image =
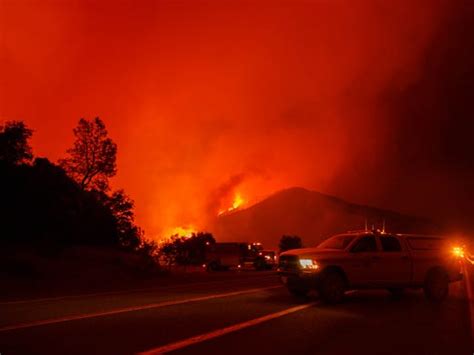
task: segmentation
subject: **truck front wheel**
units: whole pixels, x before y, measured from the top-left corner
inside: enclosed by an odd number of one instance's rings
[[[424,287],[424,292],[426,297],[431,301],[440,302],[446,299],[448,295],[449,291],[449,282],[448,277],[444,271],[440,270],[432,270],[427,276]]]
[[[331,271],[322,276],[319,287],[319,294],[323,301],[330,304],[334,304],[342,302],[344,297],[345,289],[345,281],[342,275],[339,272]]]

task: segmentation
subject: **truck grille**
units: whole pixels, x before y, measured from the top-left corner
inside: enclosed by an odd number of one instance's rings
[[[279,270],[282,271],[295,271],[299,270],[298,259],[298,257],[293,255],[283,255],[279,257]]]

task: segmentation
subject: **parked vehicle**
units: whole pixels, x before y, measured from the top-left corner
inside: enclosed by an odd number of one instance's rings
[[[277,256],[275,251],[269,250],[264,250],[258,254],[261,256],[261,269],[271,270],[272,269],[276,266],[277,266]]]
[[[261,243],[231,242],[227,242],[225,243],[218,243],[210,244],[206,252],[205,262],[203,266],[210,271],[251,268],[258,270],[263,270],[267,268],[267,261]]]
[[[362,231],[336,235],[324,241],[316,248],[296,249],[282,253],[279,258],[278,272],[282,281],[291,293],[298,296],[303,296],[313,289],[317,290],[324,301],[334,303],[341,302],[347,289],[385,288],[396,296],[400,296],[405,288],[423,288],[427,298],[434,301],[443,301],[448,295],[449,283],[462,280],[461,265],[463,254],[461,248],[451,245],[447,239],[435,236],[400,234],[389,234],[376,231]]]

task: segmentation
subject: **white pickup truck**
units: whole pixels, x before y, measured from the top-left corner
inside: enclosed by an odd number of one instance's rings
[[[317,248],[296,249],[281,253],[277,270],[281,280],[292,294],[304,297],[310,290],[315,289],[323,300],[329,303],[337,303],[343,300],[345,291],[350,289],[379,288],[387,289],[399,297],[405,288],[423,288],[427,298],[434,301],[442,301],[447,297],[450,282],[462,280],[461,266],[462,251],[441,237],[421,235],[389,234],[376,231],[365,231],[361,232],[350,232],[332,237],[324,241]]]

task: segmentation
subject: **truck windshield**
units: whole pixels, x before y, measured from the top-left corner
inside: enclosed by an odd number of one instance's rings
[[[354,238],[356,236],[350,235],[338,235],[340,236],[335,236],[328,239],[319,244],[317,248],[320,249],[329,249],[344,250],[351,242]]]

